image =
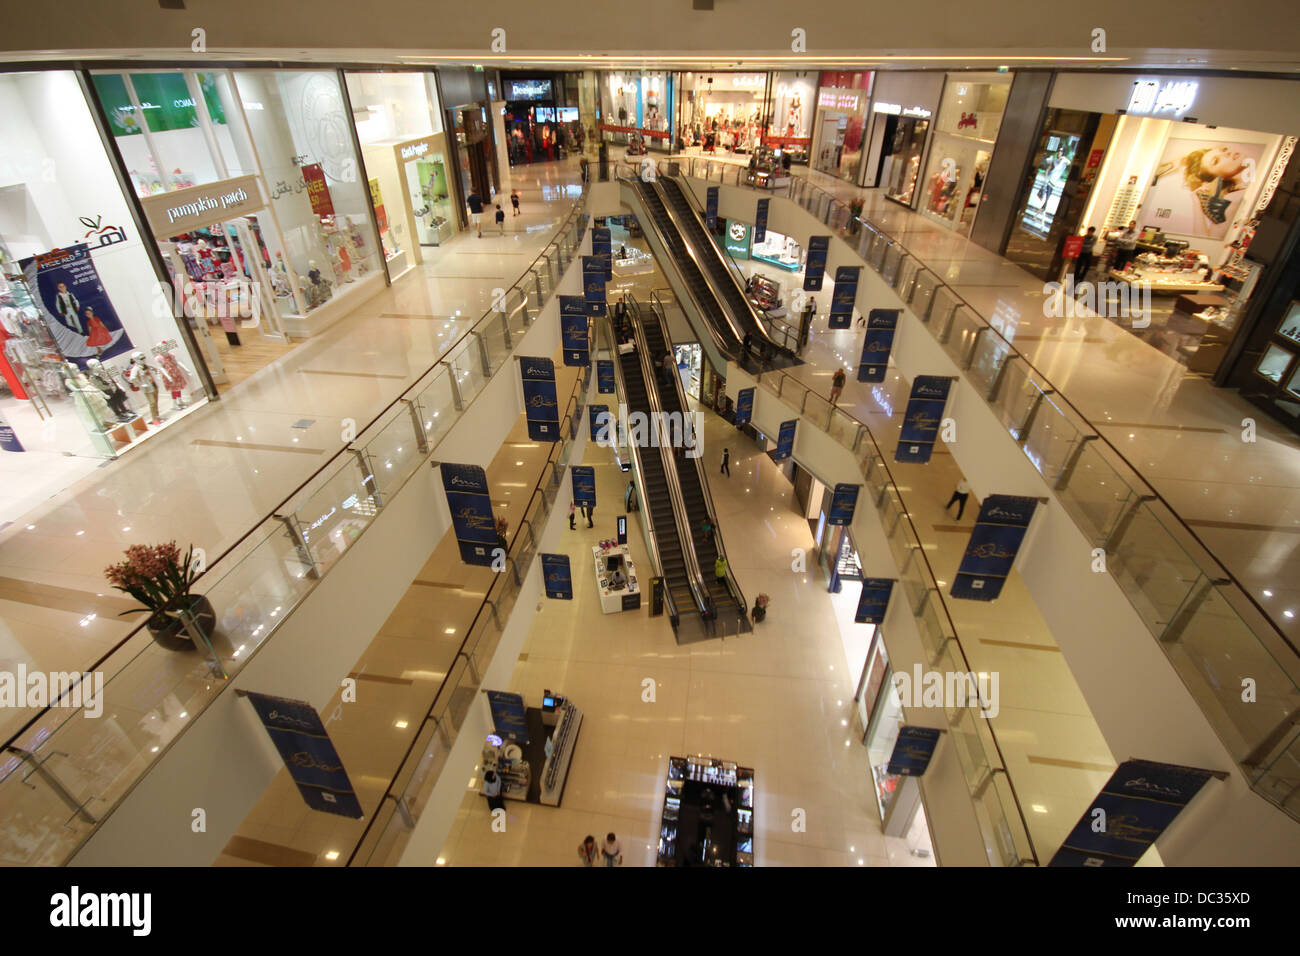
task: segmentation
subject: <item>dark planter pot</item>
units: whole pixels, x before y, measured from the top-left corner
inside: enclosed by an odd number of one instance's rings
[[[205,648],[197,647],[180,619],[159,613],[152,616],[147,625],[155,642],[166,649],[179,651],[198,649],[206,652]],[[207,598],[201,595],[190,595],[188,599],[190,612],[203,635],[210,640],[215,632],[216,619],[215,610]]]

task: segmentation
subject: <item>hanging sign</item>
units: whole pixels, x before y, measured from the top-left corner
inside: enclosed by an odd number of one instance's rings
[[[566,366],[586,366],[590,365],[589,344],[589,323],[586,305],[583,296],[560,295],[562,343],[564,362]]]
[[[490,690],[485,690],[491,712],[495,734],[504,741],[528,744],[529,740],[525,705],[522,695],[515,693]]]
[[[887,768],[888,773],[901,776],[923,776],[933,756],[941,731],[933,728],[905,725],[900,728]]]
[[[812,236],[809,240],[807,253],[803,286],[803,291],[821,291],[828,252],[830,236]]]
[[[499,549],[496,531],[496,525],[484,469],[477,465],[443,463],[440,467],[445,492],[462,560],[468,565],[492,566],[495,551]]]
[[[595,508],[596,502],[594,466],[571,466],[573,501],[576,505]]]
[[[913,384],[900,434],[900,438],[895,457],[896,461],[908,463],[928,463],[937,439],[952,379],[938,376],[917,376]]]
[[[706,224],[710,232],[716,232],[717,226],[719,202],[719,187],[715,186],[711,186],[707,188],[706,199]]]
[[[264,207],[257,175],[247,175],[200,186],[195,186],[143,197],[140,202],[155,238],[165,240],[228,220],[255,212]]]
[[[847,329],[851,326],[861,270],[859,266],[841,266],[835,270],[835,282],[828,321],[828,329]]]
[[[777,446],[772,456],[774,461],[782,461],[790,458],[792,456],[797,420],[791,420],[782,423],[779,430]]]
[[[334,215],[334,208],[323,168],[320,164],[302,165],[301,169],[313,214],[322,217]]]
[[[755,392],[755,388],[751,387],[738,390],[734,424],[738,427],[747,424],[751,421]]]
[[[769,211],[769,206],[770,200],[766,198],[757,200],[757,206],[755,222],[752,241],[756,245],[762,244],[765,240]]]
[[[1132,867],[1168,827],[1211,777],[1220,777],[1218,772],[1177,765],[1141,760],[1127,760],[1119,766],[1048,864],[1052,867]]]
[[[599,445],[614,445],[614,437],[611,433],[611,419],[608,405],[592,404],[588,406],[589,418],[590,440]]]
[[[599,258],[605,263],[605,273],[607,281],[612,280],[612,238],[611,229],[604,227],[594,227],[592,231],[592,255]]]
[[[597,256],[582,256],[584,293],[587,315],[594,317],[606,316],[606,263]]]
[[[877,625],[883,623],[894,581],[893,579],[873,578],[864,578],[858,606],[855,615],[855,622]]]
[[[598,393],[615,393],[616,389],[614,364],[612,360],[596,360]]]
[[[285,763],[287,769],[307,804],[311,809],[356,819],[363,817],[362,808],[336,750],[316,710],[307,702],[248,692],[247,696]]]
[[[827,524],[835,526],[846,526],[852,523],[859,493],[860,485],[847,483],[837,483],[834,488],[830,510],[827,520]]]
[[[985,601],[991,601],[998,597],[1005,581],[1009,574],[1038,502],[1036,498],[1004,495],[991,495],[981,503],[979,514],[950,591],[951,597]]]
[[[878,383],[885,380],[899,314],[898,309],[871,309],[868,315],[867,326],[861,359],[858,368],[857,378],[859,382]]]
[[[541,558],[546,596],[551,599],[572,600],[573,596],[571,569],[569,557],[564,554],[542,553]]]
[[[10,452],[25,452],[25,449],[17,437],[12,427],[2,413],[0,413],[0,449]]]
[[[35,291],[35,302],[59,352],[84,369],[89,358],[107,359],[131,351],[134,347],[122,324],[103,285],[87,245],[81,244],[22,259],[19,264],[28,288]]]
[[[556,441],[560,439],[557,395],[554,364],[550,358],[523,356],[519,359],[524,397],[525,413],[529,437],[533,441]]]

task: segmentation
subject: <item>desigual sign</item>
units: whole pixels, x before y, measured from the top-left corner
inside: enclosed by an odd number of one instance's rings
[[[155,239],[167,239],[210,225],[254,212],[264,207],[257,176],[248,175],[206,185],[186,188],[143,198],[141,202]]]

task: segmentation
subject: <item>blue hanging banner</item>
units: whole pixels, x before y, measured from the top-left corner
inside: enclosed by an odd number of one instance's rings
[[[10,452],[25,452],[25,449],[17,437],[11,426],[5,417],[0,412],[0,449]]]
[[[615,393],[616,389],[614,364],[612,360],[597,360],[596,366],[597,376],[598,393]]]
[[[566,366],[586,366],[590,365],[589,342],[589,321],[585,299],[581,296],[559,295],[560,303],[563,358]]]
[[[528,744],[529,740],[525,704],[522,695],[511,692],[485,690],[490,708],[495,734],[504,741]]]
[[[573,590],[569,557],[565,554],[544,553],[540,554],[546,596],[552,599],[573,600]]]
[[[588,406],[590,437],[591,441],[603,446],[609,446],[614,444],[614,437],[611,433],[614,423],[610,416],[608,405],[592,404]]]
[[[852,523],[859,493],[860,485],[847,483],[837,483],[834,488],[830,510],[827,520],[827,524],[835,526],[846,526]]]
[[[735,419],[734,424],[738,427],[751,422],[755,392],[755,387],[739,389],[735,409]]]
[[[594,466],[571,466],[570,470],[572,478],[573,501],[576,505],[595,507],[596,501]]]
[[[607,264],[597,256],[582,256],[584,295],[587,314],[592,317],[602,317],[606,315],[606,290]]]
[[[339,756],[317,712],[308,702],[248,692],[247,696],[285,763],[287,769],[307,804],[311,809],[355,819],[363,817],[362,808]]]
[[[606,227],[595,227],[592,233],[592,255],[602,259],[606,267],[606,281],[612,280],[612,237],[611,230]]]
[[[828,329],[847,329],[851,327],[862,266],[840,266],[835,270],[835,282],[828,321]]]
[[[1009,574],[1038,502],[1036,498],[1004,495],[991,495],[981,503],[980,511],[950,590],[950,595],[955,598],[990,601],[997,598]]]
[[[498,548],[495,518],[492,507],[485,473],[482,467],[475,465],[444,463],[439,467],[462,560],[471,565],[492,566],[494,553]]]
[[[883,623],[894,581],[893,579],[873,578],[863,578],[862,590],[855,616],[855,622],[877,625]]]
[[[951,378],[936,376],[917,376],[913,384],[902,426],[895,458],[897,462],[914,463],[926,463],[930,460],[938,435],[951,383]]]
[[[1132,867],[1211,778],[1222,776],[1217,772],[1177,765],[1141,760],[1127,760],[1119,766],[1047,865],[1051,867]]]
[[[889,774],[901,776],[922,776],[930,763],[941,732],[937,729],[905,725],[900,728],[887,768]]]
[[[803,291],[821,291],[827,259],[830,236],[812,236],[809,240],[807,252],[803,287]]]
[[[753,245],[762,244],[765,240],[769,209],[770,200],[766,198],[757,199],[757,206],[753,236]]]
[[[899,314],[898,309],[871,309],[868,315],[867,326],[861,360],[858,369],[857,378],[859,382],[878,383],[885,380]]]
[[[719,187],[715,186],[711,186],[707,188],[706,199],[706,225],[710,232],[716,232],[718,219],[719,197]]]
[[[791,420],[782,423],[779,430],[777,447],[772,454],[773,460],[780,461],[788,459],[792,456],[797,420]]]
[[[554,441],[560,440],[557,394],[553,361],[549,358],[526,356],[521,356],[519,361],[523,388],[526,419],[530,441]]]

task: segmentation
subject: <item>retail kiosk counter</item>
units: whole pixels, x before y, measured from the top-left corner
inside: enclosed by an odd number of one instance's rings
[[[641,593],[635,567],[631,559],[627,545],[617,545],[612,547],[592,546],[594,567],[603,612],[608,614],[637,609],[641,607]]]

